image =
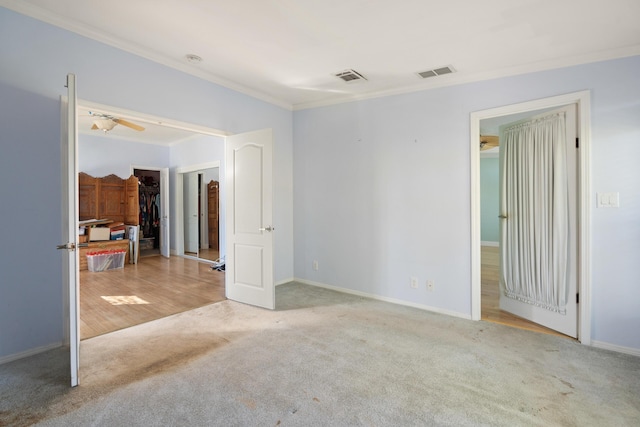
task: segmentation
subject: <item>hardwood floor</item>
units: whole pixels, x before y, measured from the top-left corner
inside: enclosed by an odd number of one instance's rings
[[[80,271],[80,336],[84,339],[121,329],[221,301],[225,299],[224,272],[212,270],[209,264],[178,257],[165,258],[160,256],[142,257],[137,265],[126,264],[124,268],[100,272]]]
[[[566,337],[567,336],[499,309],[499,247],[482,246],[481,251],[481,320],[488,321],[537,332]]]
[[[199,258],[213,261],[217,260],[219,257],[219,251],[214,249],[200,249],[198,253]]]

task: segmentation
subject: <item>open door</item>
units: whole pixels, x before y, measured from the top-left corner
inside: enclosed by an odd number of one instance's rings
[[[79,350],[80,342],[79,319],[79,291],[78,268],[77,236],[78,230],[77,163],[76,149],[77,145],[77,121],[76,104],[77,100],[75,75],[69,74],[67,78],[67,100],[63,100],[64,107],[62,111],[62,154],[62,205],[63,209],[62,222],[63,236],[63,243],[57,247],[63,251],[63,284],[68,303],[68,320],[69,333],[71,386],[75,388],[79,383]]]
[[[198,173],[193,173],[183,174],[184,213],[184,249],[185,253],[195,254],[197,257],[199,246],[199,236],[198,225],[199,221],[198,202]]]
[[[273,274],[273,236],[272,167],[273,153],[272,130],[268,129],[227,137],[225,146],[226,168],[226,207],[227,211],[226,236],[227,240],[226,263],[226,297],[232,300],[270,309],[275,309],[275,294]]]
[[[170,225],[169,212],[169,168],[162,168],[160,171],[160,212],[161,216],[160,225],[160,249],[162,257],[170,258],[170,233],[169,229]]]
[[[521,317],[577,339],[578,323],[577,281],[578,203],[577,136],[576,105],[575,104],[523,120],[500,127],[500,308]]]

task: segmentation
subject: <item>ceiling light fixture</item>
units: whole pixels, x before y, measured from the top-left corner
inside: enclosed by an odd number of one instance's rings
[[[105,134],[109,131],[113,129],[117,124],[116,122],[110,119],[106,118],[104,119],[97,119],[93,121],[93,124],[92,129],[96,129],[103,130]]]

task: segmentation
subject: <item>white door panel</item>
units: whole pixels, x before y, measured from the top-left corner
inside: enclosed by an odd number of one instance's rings
[[[578,330],[578,304],[576,303],[577,285],[577,245],[578,239],[577,208],[578,204],[577,197],[578,188],[577,181],[578,174],[577,165],[578,154],[574,142],[577,136],[576,105],[575,104],[544,113],[543,116],[564,111],[566,119],[567,163],[569,218],[569,235],[568,250],[569,255],[567,267],[568,273],[568,282],[566,314],[562,314],[511,298],[505,297],[502,283],[501,282],[500,303],[501,309],[569,336],[576,338]],[[506,245],[501,236],[500,246]]]
[[[75,75],[69,74],[67,78],[67,98],[65,108],[63,108],[63,133],[62,144],[63,168],[62,172],[63,190],[63,212],[62,223],[64,243],[59,246],[63,253],[65,267],[63,271],[63,284],[68,303],[68,321],[69,333],[71,386],[75,388],[79,383],[80,332],[79,325],[79,293],[77,237],[78,231],[77,158],[77,107],[76,82]]]
[[[227,233],[226,281],[226,291],[228,299],[271,309],[275,309],[275,293],[273,279],[272,156],[273,146],[271,129],[226,137]]]
[[[198,254],[198,184],[197,173],[189,173],[183,175],[184,191],[185,215],[184,220],[185,248],[185,252]]]
[[[161,255],[169,259],[170,256],[170,233],[169,202],[169,168],[164,168],[160,170],[160,189],[161,193],[160,208],[160,213],[161,217],[160,224],[160,243]]]

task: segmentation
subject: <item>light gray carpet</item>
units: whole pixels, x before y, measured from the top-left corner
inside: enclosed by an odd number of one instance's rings
[[[277,311],[269,311],[227,301],[81,342],[81,386],[69,389],[67,352],[57,350],[0,366],[0,425],[87,426],[161,426],[170,425],[209,426],[400,426],[418,425],[567,426],[640,426],[640,358],[583,346],[569,339],[524,331],[486,322],[474,322],[293,283],[277,287]]]

